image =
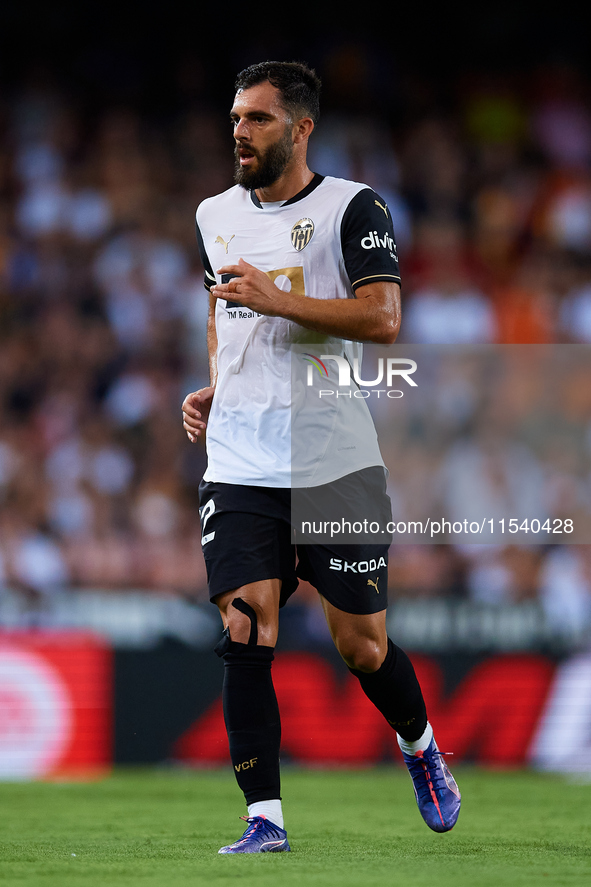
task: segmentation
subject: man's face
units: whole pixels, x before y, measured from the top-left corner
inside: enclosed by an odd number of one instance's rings
[[[281,104],[279,91],[267,81],[237,93],[231,113],[231,119],[234,125],[235,151],[235,179],[236,183],[249,190],[269,187],[277,181],[289,165],[293,158],[292,122],[288,114]]]

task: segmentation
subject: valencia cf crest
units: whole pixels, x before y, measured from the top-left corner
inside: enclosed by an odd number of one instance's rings
[[[291,239],[293,247],[298,251],[300,251],[304,249],[310,241],[314,232],[314,224],[312,220],[308,218],[302,218],[293,227],[291,231]]]

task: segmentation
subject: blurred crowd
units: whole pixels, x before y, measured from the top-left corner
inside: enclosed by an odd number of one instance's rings
[[[0,583],[39,596],[63,587],[148,588],[206,601],[205,577],[197,526],[197,487],[204,468],[203,446],[189,444],[182,429],[180,406],[186,393],[208,383],[205,325],[207,305],[194,231],[194,211],[200,201],[232,184],[232,145],[226,110],[201,101],[183,103],[162,119],[125,104],[102,105],[91,115],[49,78],[34,77],[0,97]],[[576,68],[560,66],[514,79],[501,75],[459,79],[453,101],[441,106],[422,100],[418,86],[393,114],[379,114],[361,100],[350,115],[338,101],[328,103],[310,149],[310,165],[318,172],[365,181],[387,200],[394,219],[403,279],[403,321],[399,342],[429,345],[591,344],[591,85]],[[392,592],[427,596],[442,594],[503,602],[562,594],[591,621],[591,557],[587,546],[498,546],[397,545],[391,576]],[[416,449],[397,474],[395,502],[426,497],[429,475]],[[589,379],[577,381],[576,425],[586,466],[591,445],[591,401],[584,391]],[[589,485],[589,474],[581,467],[569,474]],[[497,404],[487,421],[497,421],[504,407]],[[456,454],[458,476],[466,455]],[[347,65],[340,70],[346,90]]]

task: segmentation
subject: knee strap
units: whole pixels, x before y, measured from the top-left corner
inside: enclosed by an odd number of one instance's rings
[[[257,646],[258,632],[257,615],[255,610],[250,605],[240,598],[236,598],[231,601],[233,607],[241,612],[249,618],[250,622],[250,632],[247,646]],[[230,645],[235,643],[231,641],[229,626],[223,630],[222,638],[214,648],[214,652],[221,658],[231,649]]]
[[[249,618],[251,627],[249,636],[248,645],[256,645],[258,638],[257,616],[255,610],[241,598],[236,598],[232,600],[232,606],[241,612]]]

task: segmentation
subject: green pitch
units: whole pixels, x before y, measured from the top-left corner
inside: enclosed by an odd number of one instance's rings
[[[0,883],[17,887],[68,887],[72,885],[122,887],[196,887],[307,887],[311,885],[435,887],[505,887],[591,884],[591,785],[525,772],[488,772],[454,767],[465,801],[457,827],[445,836],[430,832],[419,817],[407,771],[382,768],[363,772],[286,771],[283,781],[284,809],[292,853],[251,856],[217,856],[217,848],[241,835],[244,825],[237,817],[244,812],[231,774],[214,772],[123,772],[101,782],[82,784],[1,784]]]

